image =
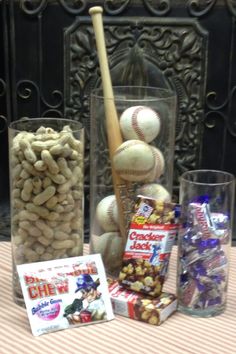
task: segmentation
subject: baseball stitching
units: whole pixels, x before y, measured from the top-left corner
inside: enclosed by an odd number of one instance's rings
[[[155,161],[154,168],[156,170],[160,170],[157,172],[159,172],[158,175],[162,174],[161,173],[161,161],[159,156],[159,152],[153,149],[154,161]],[[159,169],[158,168],[159,166]],[[156,174],[157,176],[157,173]]]
[[[140,171],[128,169],[117,170],[118,173],[122,175],[130,175],[141,176],[149,174],[153,169],[153,167],[152,167],[147,170],[138,170]]]
[[[147,143],[140,141],[137,142],[137,141],[128,140],[125,146],[121,147],[119,147],[117,151],[116,150],[115,155],[120,153],[120,152],[124,151],[131,146],[136,145],[139,143],[147,145],[145,144]]]
[[[140,140],[145,141],[145,136],[140,127],[139,128],[138,119],[138,115],[142,110],[146,109],[150,109],[150,108],[143,106],[138,106],[133,112],[131,119],[131,125],[137,135]],[[160,122],[160,118],[158,114],[153,110],[151,111],[155,114],[154,115],[158,121],[159,122]]]
[[[139,113],[140,112],[145,108],[142,106],[138,107],[133,111],[133,113],[131,119],[131,125],[133,128],[139,139],[145,141],[145,137],[141,129],[138,124],[138,120],[137,117]]]
[[[121,175],[130,175],[145,176],[151,172],[155,166],[155,159],[154,152],[152,148],[150,148],[153,156],[154,158],[154,162],[152,167],[146,170],[142,170],[136,171],[138,170],[124,169],[116,169],[117,173],[118,173]],[[148,145],[144,142],[140,141],[139,142],[130,140],[131,141],[127,141],[126,145],[121,148],[117,148],[119,149],[116,151],[114,156],[119,154],[127,149],[131,146],[136,145],[139,143],[143,144],[146,146]]]
[[[117,225],[116,221],[115,220],[113,211],[115,207],[116,203],[116,202],[115,198],[109,205],[107,210],[108,220],[109,220],[111,224],[113,224]]]
[[[161,176],[163,168],[161,159],[159,153],[159,151],[154,149],[153,147],[152,151],[153,149],[153,154],[155,162],[154,165],[154,169],[156,170],[160,170],[157,172],[159,172],[158,174],[156,172],[155,176],[156,178],[158,178]],[[159,163],[159,169],[157,169],[158,165]],[[159,175],[157,176],[159,177],[156,177],[156,175]]]

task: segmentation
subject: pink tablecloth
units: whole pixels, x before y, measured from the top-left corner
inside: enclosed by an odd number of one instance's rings
[[[11,288],[11,258],[9,242],[0,242],[0,274],[1,284],[0,299],[1,319],[0,342],[0,354],[71,354],[87,354],[91,353],[98,354],[127,354],[131,353],[154,354],[183,354],[188,353],[195,354],[213,354],[236,353],[236,248],[231,248],[231,263],[228,296],[228,306],[225,314],[212,318],[193,318],[177,312],[170,317],[165,323],[158,327],[150,325],[123,317],[117,316],[113,321],[51,333],[38,337],[32,336],[27,316],[26,310],[13,303]],[[176,246],[171,257],[169,277],[164,289],[175,293],[176,261]],[[89,249],[85,244],[85,255]]]

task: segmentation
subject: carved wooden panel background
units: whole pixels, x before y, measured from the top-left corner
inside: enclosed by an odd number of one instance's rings
[[[6,172],[0,176],[0,207],[3,225],[0,224],[0,234],[9,235],[9,225],[6,226],[9,215],[7,140],[6,124],[24,116],[32,117],[41,116],[63,116],[82,121],[86,127],[86,183],[85,188],[86,200],[86,217],[88,217],[89,173],[89,96],[92,89],[101,85],[100,75],[91,21],[88,12],[89,7],[96,4],[103,5],[106,40],[113,85],[144,85],[170,87],[178,93],[178,112],[176,132],[174,183],[176,194],[178,190],[178,178],[183,171],[198,168],[223,169],[236,174],[236,121],[235,117],[236,109],[235,98],[236,74],[235,57],[236,53],[235,30],[236,5],[234,1],[198,0],[161,1],[143,0],[96,1],[32,0],[1,0],[0,7],[2,21],[0,51],[0,166]]]
[[[184,170],[196,168],[199,164],[199,158],[200,148],[199,139],[202,135],[202,124],[203,118],[206,78],[207,40],[207,32],[202,29],[195,19],[188,20],[168,19],[126,18],[110,19],[106,17],[104,20],[105,34],[113,86],[136,85],[170,88],[177,92],[179,105],[176,132],[176,146],[175,185],[178,185],[178,177]],[[89,98],[91,89],[100,86],[100,76],[93,32],[90,21],[79,17],[75,24],[65,32],[66,57],[65,86],[65,114],[73,119],[83,119],[84,123],[89,122]],[[79,107],[77,102],[79,96],[81,98]]]

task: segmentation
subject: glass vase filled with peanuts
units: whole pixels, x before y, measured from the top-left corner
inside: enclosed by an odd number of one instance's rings
[[[9,157],[10,179],[11,213],[11,231],[13,278],[13,296],[16,303],[24,306],[24,302],[18,277],[16,266],[22,264],[83,255],[84,196],[84,129],[80,123],[72,120],[53,118],[29,118],[12,122],[9,127]]]

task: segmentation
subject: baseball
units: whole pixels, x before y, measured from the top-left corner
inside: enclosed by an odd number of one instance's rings
[[[148,143],[152,141],[156,138],[160,131],[161,124],[159,115],[152,109],[148,107],[144,106],[133,106],[125,110],[120,117],[120,128],[124,139],[127,140],[134,139],[138,139],[144,141]]]
[[[113,157],[113,162],[114,168],[121,177],[126,180],[135,182],[144,181],[148,177],[150,173],[153,169],[155,164],[155,156],[151,146],[144,142],[139,140],[128,140],[120,145],[116,150]]]
[[[99,236],[97,235],[93,235],[91,245],[93,254],[94,253],[100,253],[102,257],[104,264],[108,271],[116,270],[121,266],[122,260],[123,248],[123,244],[122,239],[119,233],[120,232],[108,232]]]
[[[164,172],[165,166],[165,162],[164,157],[162,153],[158,148],[151,146],[150,146],[153,152],[155,163],[154,161],[154,166],[153,168],[145,179],[145,182],[153,182],[157,180]]]
[[[111,243],[107,253],[105,257],[105,261],[107,265],[107,267],[110,271],[115,270],[117,271],[118,267],[119,269],[122,263],[122,257],[124,249],[123,248],[123,241],[120,235],[121,234],[115,235],[113,234]]]
[[[159,201],[168,202],[172,201],[171,200],[171,196],[169,192],[161,185],[156,183],[151,183],[149,184],[145,184],[140,187],[137,192],[139,194],[143,196],[153,198]]]
[[[116,199],[115,195],[109,195],[101,200],[98,204],[96,210],[96,217],[101,228],[106,232],[111,231],[115,231],[119,230],[119,225],[118,208]]]

